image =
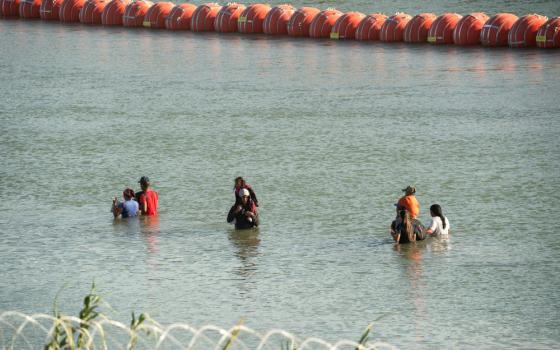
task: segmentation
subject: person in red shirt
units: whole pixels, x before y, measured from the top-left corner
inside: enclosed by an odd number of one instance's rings
[[[136,196],[142,215],[148,216],[152,216],[157,215],[158,201],[158,193],[150,189],[150,179],[146,176],[142,176],[139,182],[142,189],[143,190],[137,193],[136,192]]]
[[[237,177],[234,181],[234,189],[235,203],[240,205],[241,201],[241,197],[239,194],[242,189],[246,189],[249,191],[252,201],[257,207],[259,206],[258,201],[256,195],[251,186],[247,183],[245,181],[242,177]]]
[[[414,195],[416,191],[415,187],[409,186],[402,190],[406,194],[400,198],[397,204],[397,208],[402,208],[409,212],[411,219],[415,219],[418,217],[420,210],[420,205],[418,201]]]

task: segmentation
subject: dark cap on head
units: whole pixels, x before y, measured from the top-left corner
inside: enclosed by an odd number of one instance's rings
[[[142,176],[139,181],[138,183],[143,184],[149,184],[150,182],[149,177],[146,176]]]
[[[416,191],[415,187],[411,186],[408,186],[404,189],[401,190],[407,194],[414,194]]]

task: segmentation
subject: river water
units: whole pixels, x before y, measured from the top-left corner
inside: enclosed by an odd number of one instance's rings
[[[557,222],[560,164],[560,51],[438,47],[419,45],[321,41],[278,37],[181,33],[72,25],[26,20],[0,20],[0,239],[0,310],[51,313],[56,294],[62,311],[76,315],[92,281],[112,309],[105,313],[127,324],[130,312],[146,312],[163,324],[178,322],[200,326],[210,323],[226,328],[244,318],[247,325],[261,331],[279,327],[303,337],[316,336],[331,341],[346,338],[357,340],[365,325],[377,319],[372,337],[404,349],[487,348],[560,348],[559,253]],[[440,203],[453,228],[450,240],[435,239],[412,246],[395,247],[387,232],[401,188],[415,184],[423,221],[428,221],[430,204]],[[500,2],[381,1],[376,9],[367,2],[305,3],[323,8],[335,5],[342,10],[468,13],[472,11],[560,14],[558,1]],[[148,175],[160,196],[160,216],[155,220],[114,221],[109,211],[111,198],[136,183],[141,175]],[[258,231],[238,232],[224,221],[232,199],[233,178],[243,175],[258,194],[262,224]]]

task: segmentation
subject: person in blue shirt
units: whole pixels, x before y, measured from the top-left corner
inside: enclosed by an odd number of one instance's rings
[[[130,188],[126,188],[123,193],[124,202],[121,203],[120,204],[116,196],[113,200],[112,211],[114,218],[118,218],[120,214],[122,218],[134,217],[138,215],[139,210],[139,206],[138,202],[133,198],[135,198],[135,194],[134,190]]]

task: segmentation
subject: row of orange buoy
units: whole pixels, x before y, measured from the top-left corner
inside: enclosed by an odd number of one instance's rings
[[[313,7],[302,7],[297,9],[287,4],[271,7],[265,4],[252,4],[248,6],[232,3],[222,6],[216,3],[209,3],[198,6],[188,3],[177,5],[170,2],[153,2],[141,0],[0,0],[0,16],[9,17],[36,18],[66,22],[79,22],[87,24],[118,25],[134,27],[166,28],[170,30],[191,30],[195,32],[211,31],[222,32],[257,33],[303,37],[395,42],[470,45],[554,48],[560,48],[560,17],[550,18],[535,14],[519,17],[510,13],[500,13],[490,17],[481,11],[464,16],[454,13],[448,13],[438,16],[432,13],[423,13],[413,16],[403,13],[388,16],[378,13],[366,15],[359,12],[343,13],[335,9],[320,10]]]

